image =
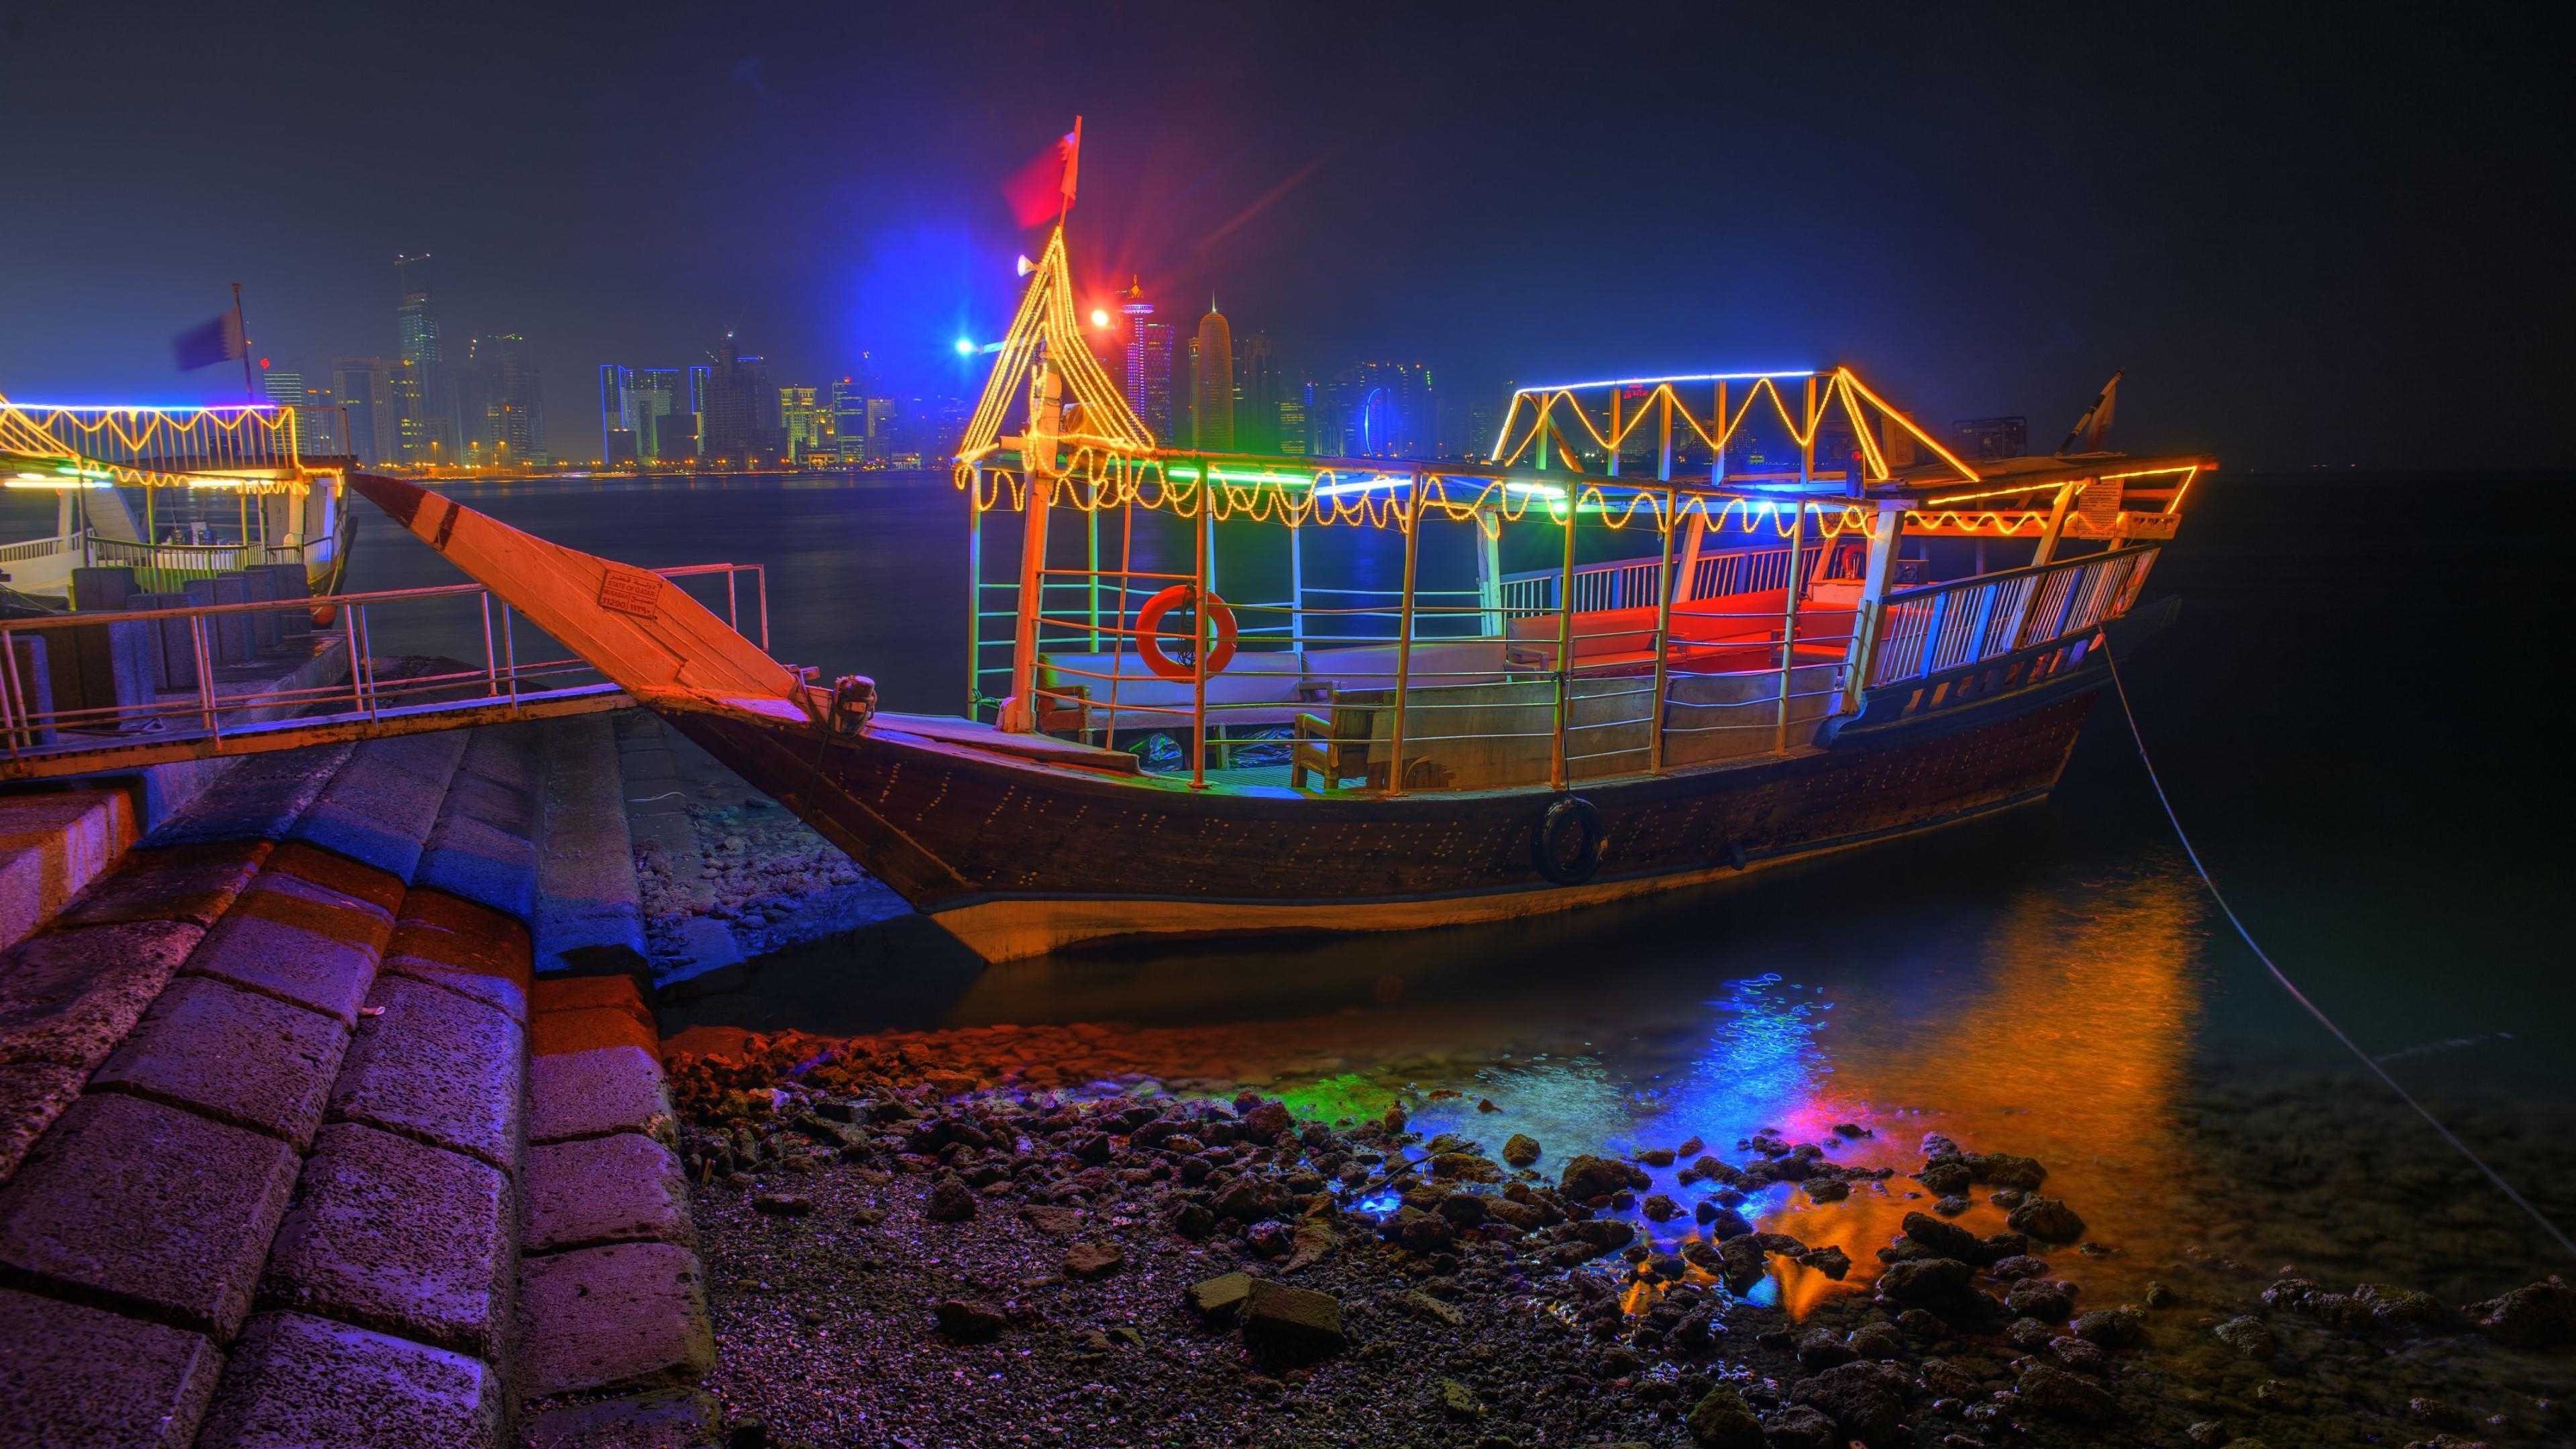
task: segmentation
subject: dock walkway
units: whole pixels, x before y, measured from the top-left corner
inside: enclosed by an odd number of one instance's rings
[[[610,974],[536,975],[549,848],[605,849],[550,836],[555,771],[565,721],[346,743],[244,759],[146,837],[39,932],[0,954],[0,1441],[43,1446],[500,1445],[522,1397],[694,1380],[713,1355],[651,1014],[615,945],[587,956]]]

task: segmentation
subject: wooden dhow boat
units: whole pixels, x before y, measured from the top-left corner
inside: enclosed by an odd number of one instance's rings
[[[1039,262],[954,464],[971,536],[968,709],[955,717],[878,712],[871,682],[782,665],[663,578],[537,539],[406,482],[358,475],[352,486],[992,961],[1138,936],[1396,929],[1508,918],[1633,897],[1963,821],[2040,799],[2056,782],[2117,650],[2171,615],[2136,603],[2206,456],[2134,457],[2094,450],[2111,408],[2108,390],[2058,456],[1968,461],[1922,432],[1846,368],[1621,380],[1521,390],[1486,462],[1260,456],[1169,448],[1153,437],[1084,345],[1059,230]],[[1215,585],[1222,538],[1228,578],[1286,580],[1269,602],[1227,601]],[[1329,587],[1309,578],[1335,549],[1385,564]]]

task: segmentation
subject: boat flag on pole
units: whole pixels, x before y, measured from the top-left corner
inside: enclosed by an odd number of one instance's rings
[[[2060,458],[2075,453],[2098,451],[2113,419],[2117,386],[2126,369],[2115,372],[2086,413],[2082,415],[2056,453]]]
[[[191,371],[244,357],[246,349],[240,313],[237,306],[201,325],[176,334],[172,340],[178,371]]]
[[[1002,189],[1019,225],[1032,228],[1051,219],[1061,220],[1075,200],[1082,121],[1078,116],[1073,130],[1058,139],[1050,147],[1003,181]]]

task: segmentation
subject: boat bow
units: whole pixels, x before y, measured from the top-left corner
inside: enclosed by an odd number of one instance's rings
[[[685,591],[659,575],[546,541],[414,484],[378,475],[351,474],[350,484],[412,533],[648,707],[728,706],[774,717],[807,719],[812,716],[802,678],[773,659]]]

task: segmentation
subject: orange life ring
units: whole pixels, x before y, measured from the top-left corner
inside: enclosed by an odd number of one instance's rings
[[[1194,585],[1173,585],[1152,596],[1139,611],[1136,624],[1137,646],[1142,660],[1154,674],[1173,681],[1191,681],[1196,677],[1192,668],[1168,657],[1162,650],[1159,629],[1162,618],[1174,608],[1191,601],[1196,592]],[[1214,623],[1216,638],[1206,657],[1206,673],[1212,677],[1223,672],[1237,652],[1238,624],[1229,607],[1212,592],[1204,598],[1203,615]]]

